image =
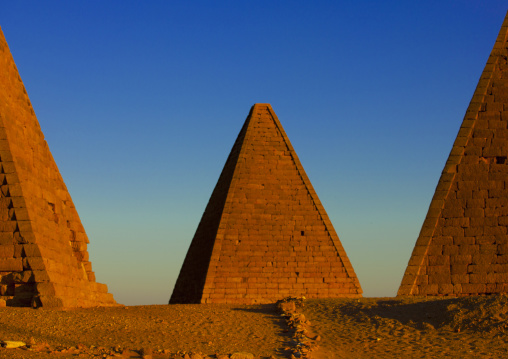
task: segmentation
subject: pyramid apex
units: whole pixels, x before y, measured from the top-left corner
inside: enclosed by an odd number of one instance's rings
[[[266,107],[271,108],[273,107],[268,103],[255,103],[252,107],[252,108],[256,108],[258,107],[262,108]]]

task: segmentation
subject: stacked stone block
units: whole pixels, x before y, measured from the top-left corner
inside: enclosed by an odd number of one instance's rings
[[[397,295],[438,295],[457,296],[500,293],[508,293],[508,68],[508,13],[485,67],[443,171]]]
[[[14,305],[55,306],[73,307],[78,306],[112,305],[116,303],[104,284],[96,283],[88,256],[87,247],[88,239],[73,203],[45,140],[2,32],[0,31],[0,297],[0,304]]]
[[[259,303],[272,302],[291,295],[312,298],[335,297],[361,297],[362,290],[353,269],[334,229],[278,119],[269,104],[255,104],[252,109],[235,143],[196,232],[174,289],[170,303]]]

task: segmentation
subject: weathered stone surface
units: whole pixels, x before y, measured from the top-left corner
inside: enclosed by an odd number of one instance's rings
[[[508,221],[508,118],[506,114],[508,107],[508,18],[507,14],[470,104],[444,169],[397,295],[427,295],[452,296],[487,294],[506,292],[508,285],[507,249]]]
[[[232,149],[198,227],[189,249],[169,303],[253,303],[274,302],[288,296],[304,296],[309,298],[330,297],[350,297],[361,296],[362,291],[354,270],[331,223],[298,158],[277,117],[269,104],[256,104],[252,108]]]
[[[15,284],[5,287],[1,296],[9,296],[4,299],[7,305],[62,306],[72,307],[77,306],[116,305],[111,295],[94,284],[94,277],[88,257],[87,246],[88,240],[74,205],[48,147],[2,32],[0,30],[0,273],[11,274],[3,277]],[[47,283],[55,284],[50,291],[48,288]],[[48,291],[44,293],[38,292],[39,287]]]

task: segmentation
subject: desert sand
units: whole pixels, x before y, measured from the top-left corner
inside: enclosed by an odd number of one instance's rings
[[[320,351],[324,354],[324,358],[508,358],[508,296],[492,296],[432,299],[416,298],[365,298],[358,300],[307,300],[302,311],[311,322],[311,328],[323,338]]]
[[[449,298],[383,298],[294,300],[293,311],[282,313],[276,304],[260,305],[234,305],[214,304],[192,305],[163,305],[74,309],[62,309],[0,308],[0,341],[23,341],[28,345],[15,349],[0,348],[0,358],[143,358],[207,358],[229,358],[236,353],[251,353],[256,358],[277,358],[306,357],[317,358],[499,358],[508,357],[508,337],[505,332],[508,326],[508,297],[504,295],[492,296]]]

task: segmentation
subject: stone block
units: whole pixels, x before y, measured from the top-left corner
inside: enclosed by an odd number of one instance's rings
[[[465,237],[454,237],[454,245],[457,245],[458,248],[460,248],[460,245],[472,245],[476,244],[476,237],[475,239],[476,234],[472,236],[471,237],[468,233],[469,236]],[[469,229],[465,229],[466,233],[467,233]],[[482,233],[483,235],[483,230]]]
[[[498,237],[494,235],[481,235],[483,236],[478,236],[476,239],[476,244],[479,244],[480,246],[480,252],[482,252],[482,248],[481,245],[492,245],[497,244],[496,242]]]
[[[463,216],[468,217],[484,217],[485,215],[485,210],[482,208],[465,208],[463,211]]]
[[[429,275],[434,274],[439,274],[441,275],[450,274],[450,266],[448,265],[434,265],[430,266],[430,264],[427,269],[427,271]]]
[[[36,282],[49,282],[50,280],[50,278],[47,272],[48,271],[40,270],[34,270],[33,272],[32,270],[33,280]]]
[[[0,245],[13,245],[14,243],[14,237],[13,233],[5,232],[0,232]]]
[[[478,284],[478,283],[483,284],[489,283],[488,282],[487,277],[487,273],[471,273],[473,274],[469,274],[469,283]]]
[[[1,237],[1,233],[6,232],[11,234],[15,231],[16,227],[17,226],[16,221],[0,221],[0,239]]]
[[[449,272],[445,274],[429,274],[428,277],[428,283],[431,284],[438,284],[442,285],[443,284],[447,284],[451,283],[451,276]]]
[[[504,272],[506,273],[494,273],[495,282],[497,283],[501,283],[505,284],[508,283],[508,273]]]
[[[454,285],[453,285],[449,283],[443,283],[439,285],[438,292],[441,295],[452,295],[454,292]]]
[[[463,283],[465,284],[461,284],[462,289],[461,293],[464,294],[482,294],[486,292],[486,284],[474,283]]]
[[[430,285],[426,285],[418,286],[418,293],[414,295],[428,296],[429,295],[435,295],[439,294],[439,285],[437,284],[428,284]]]
[[[459,254],[462,255],[469,255],[467,254],[473,255],[471,254],[479,253],[480,249],[480,245],[459,245]]]
[[[454,255],[450,257],[450,264],[454,265],[453,266],[457,264],[471,264],[472,262],[473,254],[465,254],[461,255]]]
[[[56,296],[56,292],[55,285],[52,283],[48,283],[45,282],[41,283],[36,283],[36,289],[39,294],[38,295],[51,297],[52,296]]]
[[[495,254],[497,251],[498,245],[494,244],[480,244],[479,246],[480,248],[479,253],[482,254]]]
[[[442,254],[446,256],[450,256],[451,257],[455,256],[459,254],[459,248],[457,245],[451,244],[449,245],[444,245],[443,248]]]
[[[438,256],[443,255],[443,247],[445,246],[435,244],[430,246],[429,247],[427,250],[427,255],[433,255]]]
[[[497,261],[497,256],[495,252],[491,253],[477,253],[472,255],[472,259],[471,264],[489,264],[496,263]]]
[[[493,271],[492,269],[492,265],[490,264],[470,264],[472,265],[468,265],[468,273],[471,274],[483,274],[488,273]]]
[[[449,277],[451,277],[451,282],[453,285],[458,284],[469,283],[469,274],[453,274]]]
[[[450,263],[450,256],[448,255],[429,255],[428,258],[429,262],[429,266],[434,266],[439,265],[437,266],[445,265],[449,265]]]
[[[444,208],[442,211],[442,216],[445,218],[462,218],[464,215],[464,208],[460,207],[447,207],[449,208]]]
[[[508,244],[502,244],[497,246],[497,254],[500,255],[507,255],[508,253]]]
[[[35,244],[24,244],[23,247],[26,257],[42,257],[41,251],[39,250],[39,246]]]
[[[31,271],[22,271],[24,272],[19,272],[13,273],[13,281],[16,283],[32,283],[36,280],[34,280],[33,272]]]
[[[5,258],[14,258],[14,252],[15,252],[13,244],[7,244],[5,245],[0,245],[0,261],[1,261]]]
[[[23,266],[22,259],[20,258],[5,258],[0,260],[0,272],[19,272],[23,271]]]
[[[40,295],[36,297],[35,297],[32,302],[32,306],[35,307],[53,308],[57,308],[62,307],[64,306],[63,302],[61,298],[54,297],[53,295],[45,296],[47,295]]]

